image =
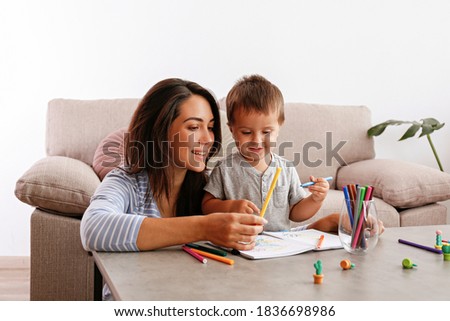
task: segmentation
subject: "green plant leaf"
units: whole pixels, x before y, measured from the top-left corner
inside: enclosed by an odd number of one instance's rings
[[[389,120],[382,123],[376,125],[368,129],[367,134],[370,136],[377,136],[383,133],[387,127],[387,126],[391,125],[412,124],[398,141],[401,141],[414,136],[421,127],[422,131],[419,138],[423,136],[427,136],[428,141],[432,150],[436,160],[441,171],[444,171],[442,166],[438,155],[432,142],[430,134],[439,129],[443,127],[446,123],[441,123],[434,118],[424,118],[420,122],[414,121],[409,121]]]
[[[370,136],[378,136],[383,133],[387,126],[394,125],[399,125],[407,123],[413,123],[410,121],[406,121],[392,120],[388,120],[384,122],[376,125],[368,129],[367,134]]]
[[[426,119],[422,119],[420,120],[424,123],[422,124],[427,124],[433,127],[435,127],[441,124],[439,121],[434,118],[424,118]]]
[[[367,133],[370,136],[378,136],[382,134],[388,125],[386,123],[382,123],[377,125],[376,125],[368,129]]]
[[[413,122],[413,123],[407,130],[404,134],[399,140],[400,141],[405,140],[405,139],[413,137],[418,131],[421,127],[421,124],[417,122]]]
[[[435,119],[433,118],[425,118],[427,119],[422,119],[422,131],[419,137],[421,137],[427,135],[428,135],[441,128],[445,125],[445,123],[441,123]]]
[[[432,126],[427,124],[423,124],[422,127],[422,131],[419,137],[420,137],[431,134],[435,130]]]

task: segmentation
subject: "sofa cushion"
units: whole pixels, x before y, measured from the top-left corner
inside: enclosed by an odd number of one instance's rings
[[[99,144],[95,152],[94,157],[92,163],[93,168],[95,172],[101,180],[113,169],[124,164],[124,137],[127,130],[126,126],[113,132],[107,135]]]
[[[353,184],[372,185],[374,188],[374,196],[382,199],[393,206],[400,208],[411,208],[449,199],[450,197],[450,174],[425,166],[405,161],[384,159],[374,159],[357,162],[343,167],[339,169],[337,177],[337,186],[341,189],[343,185]]]
[[[33,206],[52,211],[77,216],[81,216],[89,205],[91,196],[94,192],[100,182],[100,180],[90,166],[78,160],[60,156],[51,156],[43,159],[37,162],[17,181],[15,192],[16,197],[23,202]]]
[[[437,225],[443,225],[447,224],[447,206],[437,203],[427,205],[408,209],[403,210],[399,212],[400,222],[402,227],[409,226]],[[432,215],[429,214],[432,213]]]

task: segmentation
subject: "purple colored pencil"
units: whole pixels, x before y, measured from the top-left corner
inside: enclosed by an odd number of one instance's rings
[[[408,245],[425,250],[433,252],[438,254],[442,254],[443,253],[442,250],[441,250],[434,248],[422,245],[408,241],[402,239],[398,239],[398,242],[404,244]]]

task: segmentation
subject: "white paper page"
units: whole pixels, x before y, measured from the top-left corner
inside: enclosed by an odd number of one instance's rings
[[[263,234],[257,236],[255,248],[249,251],[240,251],[241,255],[248,258],[255,259],[271,258],[287,256],[293,255],[309,251],[314,249],[315,245],[300,242],[288,239],[282,239]]]
[[[296,231],[274,232],[264,232],[264,234],[273,236],[279,238],[294,240],[314,247],[314,250],[322,250],[337,249],[342,248],[342,245],[338,235],[327,233],[312,229],[308,229],[306,230]],[[322,245],[320,249],[317,249],[316,246],[321,235],[324,235],[324,239]]]

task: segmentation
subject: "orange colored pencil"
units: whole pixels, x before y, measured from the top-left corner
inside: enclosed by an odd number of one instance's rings
[[[316,246],[317,249],[320,249],[324,240],[324,235],[322,234],[319,238],[319,239]]]
[[[210,253],[206,252],[196,249],[192,248],[191,250],[199,254],[204,257],[205,257],[222,262],[227,264],[232,265],[234,264],[234,260],[224,257],[220,256]]]

